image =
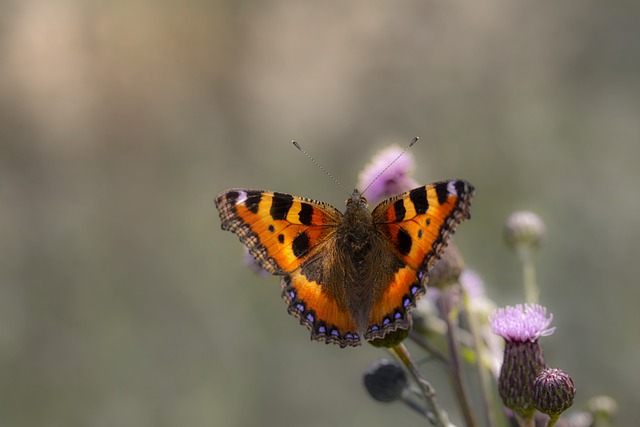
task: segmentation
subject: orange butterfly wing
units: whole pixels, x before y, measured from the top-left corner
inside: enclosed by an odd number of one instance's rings
[[[329,261],[326,256],[331,253],[332,237],[343,214],[329,204],[276,192],[242,189],[232,189],[222,193],[214,200],[220,214],[222,229],[235,233],[260,265],[272,274],[281,275],[282,295],[288,305],[288,311],[310,329],[312,339],[336,343],[342,347],[359,345],[360,340],[354,323],[343,298],[324,289],[322,280],[323,268]]]
[[[369,325],[365,338],[369,340],[383,337],[386,333],[398,329],[405,329],[410,326],[408,312],[415,305],[417,298],[425,292],[429,271],[439,258],[457,225],[464,220],[470,218],[469,208],[474,189],[470,183],[462,180],[451,180],[438,182],[418,188],[383,201],[372,212],[373,219],[379,231],[390,240],[393,256],[397,256],[405,265],[396,271],[392,281],[379,292],[372,304],[369,316]]]

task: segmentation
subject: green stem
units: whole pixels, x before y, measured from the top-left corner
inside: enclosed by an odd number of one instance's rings
[[[545,425],[545,427],[551,427],[555,424],[559,417],[559,415],[552,415],[547,421]]]
[[[530,304],[537,304],[539,300],[539,288],[536,281],[535,267],[533,261],[533,254],[531,248],[528,246],[520,246],[517,251],[518,257],[522,265],[523,271],[523,281],[525,297],[525,301]]]
[[[468,393],[468,389],[464,380],[462,369],[462,364],[457,336],[457,326],[456,322],[452,321],[452,317],[455,310],[448,310],[447,305],[452,303],[449,301],[445,301],[445,299],[451,299],[451,294],[440,299],[440,305],[441,317],[445,320],[447,327],[447,332],[446,336],[448,345],[450,360],[450,373],[453,386],[458,402],[467,426],[470,427],[476,427],[477,425],[470,403]]]
[[[447,414],[437,401],[436,392],[432,385],[424,378],[412,360],[408,351],[408,350],[404,344],[400,343],[390,349],[407,368],[418,384],[423,394],[427,404],[431,412],[428,417],[432,424],[439,427],[451,427],[452,425],[448,418]]]
[[[413,395],[413,391],[406,389],[402,394],[401,399],[407,406],[421,415],[429,419],[429,413],[424,406],[415,401]]]
[[[449,363],[445,355],[436,348],[429,343],[421,334],[417,332],[412,328],[409,333],[409,338],[417,345],[427,352],[432,356],[438,360],[443,363],[448,367]]]
[[[483,357],[485,350],[482,338],[479,332],[477,317],[472,313],[469,298],[467,292],[461,286],[462,294],[463,307],[466,314],[470,332],[473,338],[472,344],[472,348],[476,356],[475,364],[480,384],[481,394],[481,399],[485,416],[485,422],[488,427],[492,427],[496,425],[495,415],[492,409],[494,403],[492,398],[494,395],[491,391],[491,384],[487,369],[485,369]]]
[[[533,414],[527,417],[524,417],[514,411],[515,418],[517,422],[520,427],[535,427],[535,424]]]

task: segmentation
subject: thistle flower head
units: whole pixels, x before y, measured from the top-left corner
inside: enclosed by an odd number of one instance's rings
[[[519,304],[514,307],[509,306],[497,309],[489,318],[494,333],[501,336],[508,342],[535,342],[542,336],[547,336],[554,333],[556,327],[549,327],[553,319],[552,313],[547,316],[546,308],[536,304]]]
[[[550,368],[546,368],[539,373],[533,383],[533,389],[532,398],[535,406],[539,411],[548,415],[557,417],[573,404],[576,392],[572,378],[560,369]]]
[[[403,149],[396,145],[392,145],[376,154],[371,161],[360,173],[357,187],[363,191],[368,186],[370,186],[366,193],[367,198],[371,204],[375,204],[384,199],[412,189],[418,186],[417,182],[409,176],[413,170],[414,162],[413,157],[410,153],[406,152],[396,161],[399,155],[403,153]]]
[[[404,370],[394,361],[386,359],[379,359],[372,364],[365,370],[363,378],[365,387],[371,396],[377,401],[388,402],[394,401],[400,399],[404,390],[408,385],[408,381]]]
[[[549,328],[553,316],[547,316],[545,307],[537,305],[518,305],[514,307],[499,308],[490,317],[491,328],[494,333],[503,337],[506,342],[503,359],[498,380],[499,393],[505,405],[526,419],[531,418],[536,410],[532,398],[533,384],[540,371],[546,367],[543,353],[538,341],[538,337],[552,334],[556,328]]]

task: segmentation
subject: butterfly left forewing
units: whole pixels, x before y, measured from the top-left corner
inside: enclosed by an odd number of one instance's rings
[[[222,193],[214,200],[220,214],[222,229],[235,233],[260,265],[272,274],[286,274],[298,269],[320,244],[331,236],[342,215],[338,210],[327,204],[283,193],[244,189],[232,189]]]
[[[396,256],[404,264],[396,270],[390,284],[377,292],[369,314],[369,327],[365,336],[367,340],[383,337],[387,332],[400,328],[405,328],[409,326],[408,312],[415,304],[416,299],[425,292],[428,271],[438,259],[459,222],[470,217],[469,208],[474,189],[470,183],[462,180],[439,181],[385,200],[371,212],[377,228],[391,243],[388,256]]]

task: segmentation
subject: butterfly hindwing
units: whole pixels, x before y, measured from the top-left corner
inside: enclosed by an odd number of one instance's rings
[[[311,332],[311,339],[340,345],[342,347],[360,345],[360,339],[355,322],[345,302],[344,296],[326,291],[322,278],[322,271],[325,260],[323,255],[319,254],[316,258],[311,260],[301,268],[281,279],[282,295],[289,307],[288,312],[300,320]]]
[[[301,266],[308,257],[324,242],[330,237],[342,215],[338,210],[327,204],[282,193],[247,189],[232,189],[222,193],[214,200],[219,211],[223,229],[235,233],[260,265],[272,274],[284,274],[292,272]]]
[[[474,190],[471,184],[462,180],[451,180],[438,182],[418,188],[383,201],[372,212],[374,222],[379,231],[389,239],[393,253],[404,263],[403,267],[397,270],[390,284],[383,289],[372,303],[366,339],[382,337],[389,331],[408,327],[407,313],[415,304],[417,298],[425,292],[429,269],[436,263],[457,225],[470,217],[469,209]]]

